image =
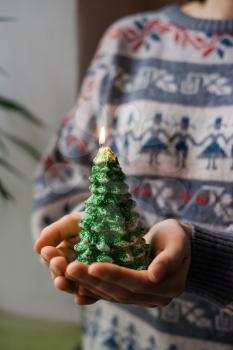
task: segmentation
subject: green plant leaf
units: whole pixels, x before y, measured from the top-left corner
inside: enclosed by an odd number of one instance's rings
[[[1,134],[6,138],[16,145],[29,155],[36,160],[39,160],[41,155],[40,154],[38,150],[29,143],[26,141],[20,138],[5,131],[1,129],[0,130],[0,134]]]
[[[0,147],[1,151],[5,154],[9,154],[8,148],[7,147],[3,139],[3,138],[0,137]]]
[[[5,110],[14,112],[19,113],[20,116],[34,124],[41,127],[46,125],[38,118],[25,107],[19,103],[15,101],[2,96],[0,96],[0,109],[4,109]]]
[[[0,16],[0,22],[10,22],[15,21],[15,18],[7,16]]]
[[[6,200],[14,200],[14,197],[13,196],[3,184],[1,180],[0,181],[0,196],[1,196]]]
[[[5,169],[11,173],[13,173],[13,174],[18,176],[22,179],[26,178],[25,177],[23,173],[10,163],[6,160],[2,158],[0,158],[0,167],[1,167]]]

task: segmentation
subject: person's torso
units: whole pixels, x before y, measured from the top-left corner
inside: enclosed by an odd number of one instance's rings
[[[125,171],[130,188],[149,227],[165,218],[171,217],[210,227],[226,228],[232,223],[233,211],[233,86],[233,40],[231,35],[213,35],[183,28],[173,24],[163,16],[150,15],[132,17],[121,31],[121,43],[119,51],[112,58],[112,67],[103,78],[100,93],[102,97],[102,107],[108,117],[111,134],[109,144],[118,156],[121,165]],[[85,332],[85,349],[90,349],[92,345],[96,349],[145,350],[155,349],[164,350],[222,350],[233,349],[233,317],[209,302],[189,294],[185,293],[170,303],[167,307],[152,309],[106,303],[102,302],[90,307],[86,315]],[[118,40],[116,34],[111,39]]]

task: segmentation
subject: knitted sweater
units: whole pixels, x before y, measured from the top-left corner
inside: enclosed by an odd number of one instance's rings
[[[233,20],[201,20],[186,15],[175,4],[158,11],[134,15],[116,22],[106,32],[86,75],[77,104],[64,120],[40,165],[35,179],[35,208],[33,221],[38,233],[41,228],[73,210],[83,210],[83,202],[89,195],[89,177],[93,158],[98,150],[97,134],[100,127],[106,124],[108,133],[107,144],[116,152],[143,219],[148,228],[165,218],[173,217],[193,224],[192,258],[185,292],[165,307],[154,309],[110,303],[102,301],[86,308],[84,326],[84,349],[107,350],[113,349],[132,350],[222,350],[233,349],[233,230],[229,229],[233,219],[233,36]]]

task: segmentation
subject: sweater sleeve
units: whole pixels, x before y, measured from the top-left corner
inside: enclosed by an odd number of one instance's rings
[[[192,232],[192,256],[186,286],[186,291],[207,299],[222,308],[225,308],[233,314],[233,230],[231,229],[223,231],[211,230],[201,227],[193,225]]]
[[[51,142],[37,169],[34,184],[34,208],[32,218],[32,225],[33,239],[37,239],[43,227],[48,225],[57,220],[64,215],[73,211],[83,211],[83,201],[89,196],[89,177],[93,158],[97,151],[98,145],[97,134],[102,121],[98,119],[102,114],[100,86],[106,74],[110,74],[111,68],[111,60],[117,50],[118,40],[113,35],[116,29],[117,22],[108,29],[100,42],[94,57],[84,79],[76,106],[63,120],[57,133]]]

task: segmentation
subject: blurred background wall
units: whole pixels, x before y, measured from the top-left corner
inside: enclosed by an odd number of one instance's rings
[[[20,120],[18,116],[0,111],[0,122],[4,124],[5,128],[31,142],[34,146],[43,151],[53,132],[58,126],[63,115],[73,106],[77,92],[77,57],[76,0],[0,0],[0,16],[6,15],[14,18],[13,22],[0,23],[0,65],[7,73],[0,76],[0,94],[17,100],[24,104],[51,126],[51,130],[40,130]],[[4,176],[5,182],[15,196],[17,202],[5,204],[0,197],[0,305],[0,309],[35,316],[66,320],[77,320],[79,313],[74,305],[70,296],[62,295],[54,289],[47,272],[44,267],[39,264],[38,259],[33,252],[30,229],[30,220],[32,201],[31,180],[36,164],[18,150],[11,148],[11,158],[14,164],[27,174],[28,182],[23,182],[5,172]]]

